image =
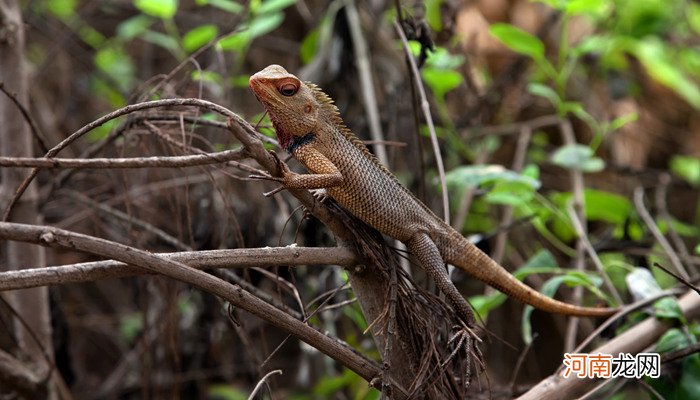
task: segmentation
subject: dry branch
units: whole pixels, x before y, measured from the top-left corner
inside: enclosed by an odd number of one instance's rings
[[[44,246],[70,249],[110,258],[142,268],[192,285],[202,290],[218,296],[228,301],[234,306],[245,310],[290,333],[329,356],[356,373],[369,382],[381,374],[381,369],[375,363],[338,342],[265,302],[253,296],[238,286],[233,285],[202,271],[189,267],[185,264],[164,258],[149,252],[103,239],[50,227],[0,222],[0,238],[16,241],[39,244]],[[398,389],[395,395],[404,390],[397,382],[392,384]]]
[[[288,246],[290,247],[194,251],[158,254],[160,257],[185,264],[195,269],[262,267],[280,265],[330,265],[351,266],[358,262],[357,255],[349,249],[341,247],[313,248]],[[0,291],[21,289],[41,286],[91,282],[99,280],[149,274],[149,271],[114,260],[106,260],[40,268],[31,268],[0,273]]]
[[[240,160],[243,156],[240,150],[227,150],[221,152],[180,156],[164,156],[121,158],[102,158],[84,159],[50,158],[10,157],[0,157],[0,167],[21,167],[44,168],[78,168],[82,169],[89,168],[95,169],[150,168],[175,168],[199,166],[228,162],[234,160]]]
[[[629,330],[616,337],[607,343],[589,353],[600,353],[616,355],[620,353],[627,353],[636,354],[642,351],[657,341],[661,335],[671,327],[672,322],[668,320],[660,320],[653,317],[649,317]],[[557,373],[544,380],[519,398],[519,400],[548,400],[568,398],[578,398],[596,386],[601,381],[596,379],[581,379],[572,375],[567,379]],[[700,316],[700,297],[695,292],[689,291],[679,301],[680,308],[687,319],[691,320]]]

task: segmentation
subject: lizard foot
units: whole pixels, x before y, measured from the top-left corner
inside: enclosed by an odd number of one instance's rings
[[[313,197],[318,201],[323,204],[327,201],[330,196],[329,196],[325,188],[321,188],[319,189],[311,189],[310,191]]]
[[[249,175],[249,179],[270,181],[279,182],[283,185],[271,191],[263,193],[264,196],[269,197],[287,188],[286,185],[288,183],[290,176],[294,175],[294,174],[285,163],[281,161],[276,153],[272,150],[270,150],[269,153],[275,161],[279,169],[282,176],[278,177],[273,176],[266,172],[260,175],[255,174],[253,175]]]
[[[263,175],[249,175],[248,179],[271,181],[284,183],[284,178],[280,177],[274,177],[268,174]],[[264,197],[269,197],[287,188],[283,185],[271,191],[263,193]]]
[[[461,359],[466,360],[463,377],[462,384],[464,388],[468,387],[472,377],[472,365],[477,366],[482,372],[484,368],[483,358],[483,354],[478,346],[482,341],[473,328],[464,324],[453,327],[454,335],[448,340],[448,345],[454,348],[442,365],[443,369],[451,362],[457,362]],[[462,355],[462,357],[457,356]]]

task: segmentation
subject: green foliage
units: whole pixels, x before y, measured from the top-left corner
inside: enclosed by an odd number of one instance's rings
[[[684,324],[687,324],[687,321],[676,300],[672,298],[668,297],[664,297],[654,303],[653,307],[655,312],[656,317],[660,319],[674,319],[679,321]]]
[[[182,42],[184,50],[190,53],[194,52],[214,39],[218,33],[218,27],[212,24],[206,24],[197,27],[184,34]]]
[[[603,160],[594,156],[593,151],[590,147],[579,144],[561,146],[552,156],[552,162],[557,165],[564,168],[574,170],[585,172],[598,172],[604,169],[605,164]]]
[[[521,29],[506,23],[497,23],[490,26],[490,33],[513,51],[520,54],[528,56],[536,60],[544,61],[545,49],[544,45],[540,39],[526,32]]]
[[[215,384],[207,387],[207,399],[212,400],[244,400],[248,399],[249,395],[239,389],[229,385],[223,384]]]
[[[142,313],[138,312],[128,314],[124,315],[120,318],[119,331],[123,340],[127,343],[132,343],[141,332],[143,329],[143,317]]]
[[[663,398],[672,399],[685,399],[700,398],[700,355],[693,354],[684,358],[680,361],[681,367],[679,371],[680,378],[675,374],[667,376],[663,375],[657,379],[645,379]],[[670,352],[684,349],[698,342],[697,341],[698,332],[692,332],[688,335],[680,329],[676,328],[672,328],[665,332],[656,344],[654,351],[662,354]]]
[[[370,387],[364,379],[348,369],[344,369],[342,375],[326,377],[320,380],[313,390],[314,394],[323,398],[328,398],[345,389],[350,393],[354,393],[353,399],[359,400],[362,399],[380,399],[380,392]]]
[[[222,50],[244,53],[254,39],[270,32],[278,28],[284,20],[284,15],[283,10],[296,2],[295,0],[269,0],[265,1],[251,1],[249,5],[249,12],[245,23],[243,23],[237,31],[223,38],[218,42],[217,47]]]
[[[674,155],[670,162],[670,170],[676,175],[682,178],[695,187],[700,186],[700,158],[678,155]]]
[[[177,11],[178,5],[178,0],[134,0],[134,5],[141,11],[146,14],[157,18],[166,19],[173,18]]]

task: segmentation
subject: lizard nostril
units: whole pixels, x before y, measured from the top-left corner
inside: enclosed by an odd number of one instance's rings
[[[306,104],[303,111],[307,114],[311,113],[312,109],[311,105],[307,104],[307,106]]]

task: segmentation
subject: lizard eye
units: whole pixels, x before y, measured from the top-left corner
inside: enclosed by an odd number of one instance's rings
[[[278,91],[283,95],[289,97],[294,95],[298,90],[298,86],[292,83],[286,83],[278,87]]]

